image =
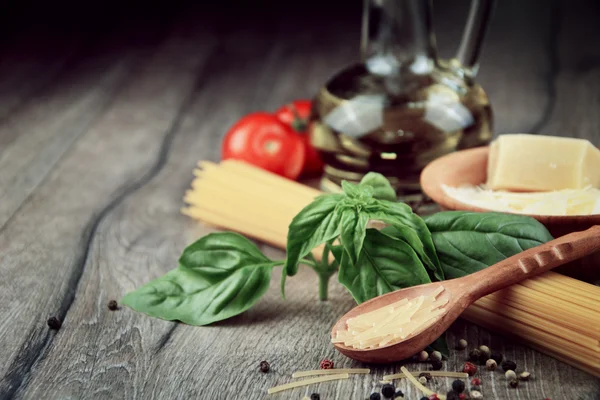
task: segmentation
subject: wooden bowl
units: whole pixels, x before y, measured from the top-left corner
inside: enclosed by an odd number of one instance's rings
[[[448,186],[455,187],[468,184],[477,185],[484,183],[487,179],[487,163],[489,150],[488,146],[455,152],[435,160],[426,167],[421,174],[420,181],[423,191],[443,209],[448,210],[460,210],[481,212],[492,211],[465,204],[446,195],[442,188],[444,184]],[[529,215],[545,225],[552,235],[556,238],[575,231],[583,231],[595,225],[600,225],[600,214],[582,216],[559,216]]]

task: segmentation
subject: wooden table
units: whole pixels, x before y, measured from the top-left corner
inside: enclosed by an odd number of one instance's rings
[[[283,2],[271,2],[267,11],[247,10],[240,4],[214,4],[199,6],[165,4],[125,10],[113,3],[97,4],[90,15],[80,5],[78,19],[46,5],[33,16],[24,9],[2,14],[4,28],[11,29],[0,41],[0,358],[0,399],[83,399],[266,398],[266,388],[289,381],[293,371],[317,368],[320,360],[331,357],[339,368],[361,366],[335,352],[327,340],[331,324],[354,304],[341,285],[332,282],[329,302],[317,301],[316,275],[305,270],[289,281],[287,301],[280,298],[276,271],[271,289],[257,306],[242,315],[208,327],[193,327],[151,318],[128,309],[108,311],[107,303],[175,267],[183,247],[211,230],[179,214],[183,194],[192,179],[191,171],[197,159],[219,160],[219,144],[227,127],[243,114],[257,110],[272,110],[292,98],[311,96],[330,74],[357,57],[360,5],[358,1],[340,12],[335,4],[304,3],[287,12]],[[591,2],[500,2],[486,46],[478,80],[488,92],[494,105],[497,132],[531,132],[588,138],[600,144],[600,28],[598,8]],[[486,399],[600,399],[600,380],[542,354],[461,321],[449,333],[451,348],[459,338],[466,338],[471,345],[486,343],[531,372],[534,379],[516,390],[508,388],[502,374],[480,373]],[[274,399],[297,399],[316,391],[325,399],[363,399],[379,387],[378,377],[399,369],[397,365],[374,369],[371,375],[270,396]],[[452,54],[465,13],[465,2],[453,2],[457,7],[436,3],[436,27],[442,55]],[[453,352],[444,368],[456,371],[464,362],[465,352]],[[404,381],[397,381],[409,400],[421,397]],[[52,315],[63,321],[60,331],[49,330],[46,321]],[[273,367],[269,374],[257,372],[260,360],[268,360]],[[448,391],[449,381],[438,379],[440,391]],[[281,256],[281,251],[262,246],[268,254]]]

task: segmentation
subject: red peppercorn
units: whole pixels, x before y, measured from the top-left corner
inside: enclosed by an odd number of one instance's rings
[[[480,386],[481,384],[481,380],[478,378],[473,378],[471,381],[471,385],[474,386]]]
[[[477,371],[477,366],[474,364],[470,362],[465,362],[465,363],[463,367],[463,372],[467,373],[469,376],[473,376]]]
[[[327,359],[320,361],[320,368],[323,369],[332,369],[334,368],[334,364],[333,361]]]
[[[459,399],[462,400],[463,400],[467,399],[467,395],[464,393],[460,393],[459,395]]]
[[[437,394],[435,393],[434,393],[429,396],[429,400],[440,400]]]

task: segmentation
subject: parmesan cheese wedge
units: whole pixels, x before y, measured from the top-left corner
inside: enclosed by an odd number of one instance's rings
[[[589,186],[600,189],[600,150],[586,140],[580,139],[527,134],[505,134],[499,136],[490,146],[488,162],[488,169],[487,186],[494,190],[523,191],[549,191],[567,189],[582,189]]]

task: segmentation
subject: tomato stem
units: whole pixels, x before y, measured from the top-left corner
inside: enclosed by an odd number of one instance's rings
[[[294,104],[289,104],[287,105],[288,109],[293,113],[294,119],[291,124],[292,128],[298,133],[305,133],[308,125],[308,123],[307,119],[304,119],[300,117]]]

